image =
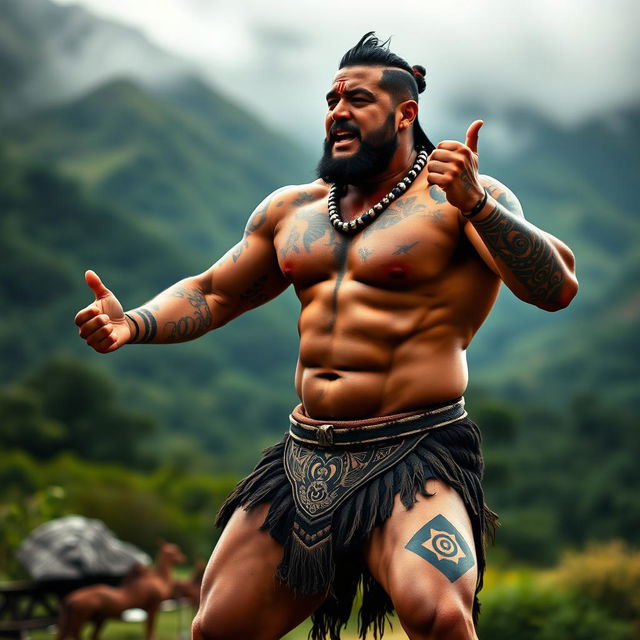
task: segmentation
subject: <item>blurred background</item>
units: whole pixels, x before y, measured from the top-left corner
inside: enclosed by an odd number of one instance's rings
[[[487,579],[484,638],[631,638],[640,633],[640,543],[639,396],[640,230],[638,185],[640,132],[640,48],[637,43],[638,5],[630,1],[440,2],[426,0],[376,7],[363,0],[326,2],[194,0],[0,0],[0,580],[22,577],[14,551],[33,526],[72,512],[103,520],[116,534],[153,554],[158,535],[176,542],[192,557],[207,557],[218,536],[212,525],[215,512],[237,479],[251,468],[261,449],[283,436],[295,397],[292,385],[297,345],[297,301],[291,292],[195,343],[162,347],[137,345],[106,357],[93,353],[78,339],[72,316],[93,299],[82,278],[86,268],[94,268],[127,307],[137,306],[183,276],[203,271],[240,238],[247,215],[275,187],[312,180],[323,137],[324,98],[341,56],[369,29],[392,39],[392,50],[427,69],[427,90],[421,97],[420,121],[432,140],[463,139],[469,122],[480,117],[486,122],[480,136],[481,170],[505,182],[519,197],[529,220],[567,242],[575,252],[581,289],[570,308],[553,315],[523,304],[505,290],[468,352],[471,375],[467,406],[485,435],[487,501],[502,517]]]

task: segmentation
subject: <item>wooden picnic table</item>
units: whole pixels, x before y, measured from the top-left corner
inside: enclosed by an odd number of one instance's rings
[[[109,584],[115,586],[122,582],[123,576],[92,576],[78,579],[67,579],[28,581],[0,584],[0,637],[18,638],[22,640],[26,640],[29,630],[47,628],[57,622],[60,605],[64,597],[71,592],[81,587],[96,583]]]

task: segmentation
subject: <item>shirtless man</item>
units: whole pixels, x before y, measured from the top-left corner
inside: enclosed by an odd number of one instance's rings
[[[76,315],[81,337],[98,352],[109,353],[129,343],[166,343],[193,339],[270,300],[292,283],[302,304],[299,319],[300,348],[295,383],[302,404],[291,415],[291,434],[265,454],[254,472],[240,484],[219,515],[224,531],[205,572],[201,607],[194,623],[195,640],[273,640],[282,636],[313,614],[313,639],[335,638],[348,616],[357,580],[364,579],[363,625],[380,635],[385,614],[394,608],[410,639],[474,639],[475,605],[484,567],[483,537],[494,515],[484,506],[479,482],[482,470],[477,428],[467,417],[461,397],[467,385],[466,348],[491,309],[502,281],[521,299],[549,311],[565,308],[577,291],[572,253],[562,242],[526,221],[516,197],[498,181],[478,174],[478,120],[469,126],[465,141],[443,141],[434,149],[418,124],[418,92],[424,89],[424,68],[410,66],[369,33],[344,56],[327,96],[325,153],[318,169],[321,178],[311,184],[280,189],[264,200],[250,217],[242,240],[205,273],[182,280],[143,306],[125,313],[117,299],[91,270],[85,276],[96,300]]]

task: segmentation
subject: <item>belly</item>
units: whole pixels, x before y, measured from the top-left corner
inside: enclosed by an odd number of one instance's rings
[[[460,349],[443,349],[441,344],[437,349],[420,348],[407,345],[406,349],[400,348],[395,357],[390,358],[388,367],[383,369],[351,368],[340,368],[320,365],[305,366],[303,358],[299,360],[296,378],[296,385],[299,396],[308,414],[315,419],[356,419],[386,415],[416,410],[463,395],[467,382],[467,369],[464,351]]]

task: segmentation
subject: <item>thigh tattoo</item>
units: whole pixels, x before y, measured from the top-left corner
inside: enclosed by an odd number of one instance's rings
[[[418,530],[405,546],[405,548],[415,553],[434,566],[452,582],[454,582],[469,570],[475,563],[472,551],[462,535],[447,518],[439,514]]]

